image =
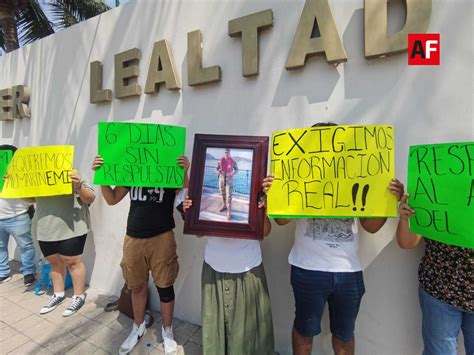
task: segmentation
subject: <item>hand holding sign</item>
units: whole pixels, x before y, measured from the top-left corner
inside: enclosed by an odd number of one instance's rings
[[[452,143],[410,146],[408,169],[408,189],[410,206],[416,212],[410,220],[410,231],[444,243],[463,247],[474,248],[474,239],[472,231],[472,223],[474,215],[474,142],[466,142],[462,143]]]
[[[184,171],[177,163],[177,157],[184,155],[186,131],[184,127],[150,124],[122,123],[112,123],[100,122],[99,127],[99,155],[94,162],[93,168],[96,172],[94,182],[99,185],[172,187],[179,188],[183,186],[184,178]]]
[[[7,168],[10,163],[12,159],[13,153],[11,150],[0,150],[0,178],[1,176],[0,183],[0,191],[2,191],[4,183],[5,177],[6,171],[7,173]]]
[[[339,217],[396,217],[396,198],[386,189],[394,174],[394,142],[392,126],[365,125],[367,126],[322,126],[276,132],[272,137],[270,170],[273,177],[273,187],[268,192],[268,214],[274,218]]]

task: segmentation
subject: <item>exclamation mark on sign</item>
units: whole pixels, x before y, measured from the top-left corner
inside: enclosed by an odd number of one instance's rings
[[[369,185],[367,184],[363,187],[362,196],[362,206],[361,211],[364,211],[366,203],[367,193],[368,195]]]
[[[353,205],[354,203],[353,211],[357,211],[356,203],[357,195],[359,187],[359,183],[355,183],[352,188],[352,195]]]

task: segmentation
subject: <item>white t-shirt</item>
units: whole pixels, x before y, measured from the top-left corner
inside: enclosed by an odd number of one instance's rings
[[[223,273],[241,273],[246,272],[258,266],[262,263],[262,259],[260,243],[258,240],[251,240],[220,237],[207,237],[205,249],[205,254],[204,258],[205,262],[211,266],[215,271]]]
[[[361,267],[358,252],[358,240],[359,242],[358,228],[356,220],[351,218],[340,219],[326,218],[315,218],[313,219],[297,219],[296,224],[295,241],[288,258],[290,264],[307,270],[334,272],[353,272],[360,271]]]
[[[30,204],[20,199],[4,199],[0,198],[0,219],[5,219],[12,218],[27,212]]]
[[[258,266],[262,263],[262,259],[260,243],[258,240],[253,240],[219,237],[207,237],[205,248],[205,253],[204,260],[213,269],[218,272],[225,273],[241,273],[246,272]],[[175,202],[176,206],[183,201],[188,192],[188,188],[183,188],[177,196]]]

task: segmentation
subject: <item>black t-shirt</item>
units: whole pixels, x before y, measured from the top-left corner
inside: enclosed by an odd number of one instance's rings
[[[153,237],[173,229],[175,225],[173,214],[173,210],[176,193],[176,189],[172,188],[158,188],[136,187],[128,187],[131,201],[127,224],[127,235],[131,237],[140,238],[146,238]]]

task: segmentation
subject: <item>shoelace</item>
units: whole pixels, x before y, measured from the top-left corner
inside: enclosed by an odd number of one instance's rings
[[[80,297],[76,297],[68,308],[70,310],[75,310],[80,304],[82,299]]]
[[[53,296],[50,300],[46,306],[48,308],[52,307],[58,304],[61,298],[62,297]]]

